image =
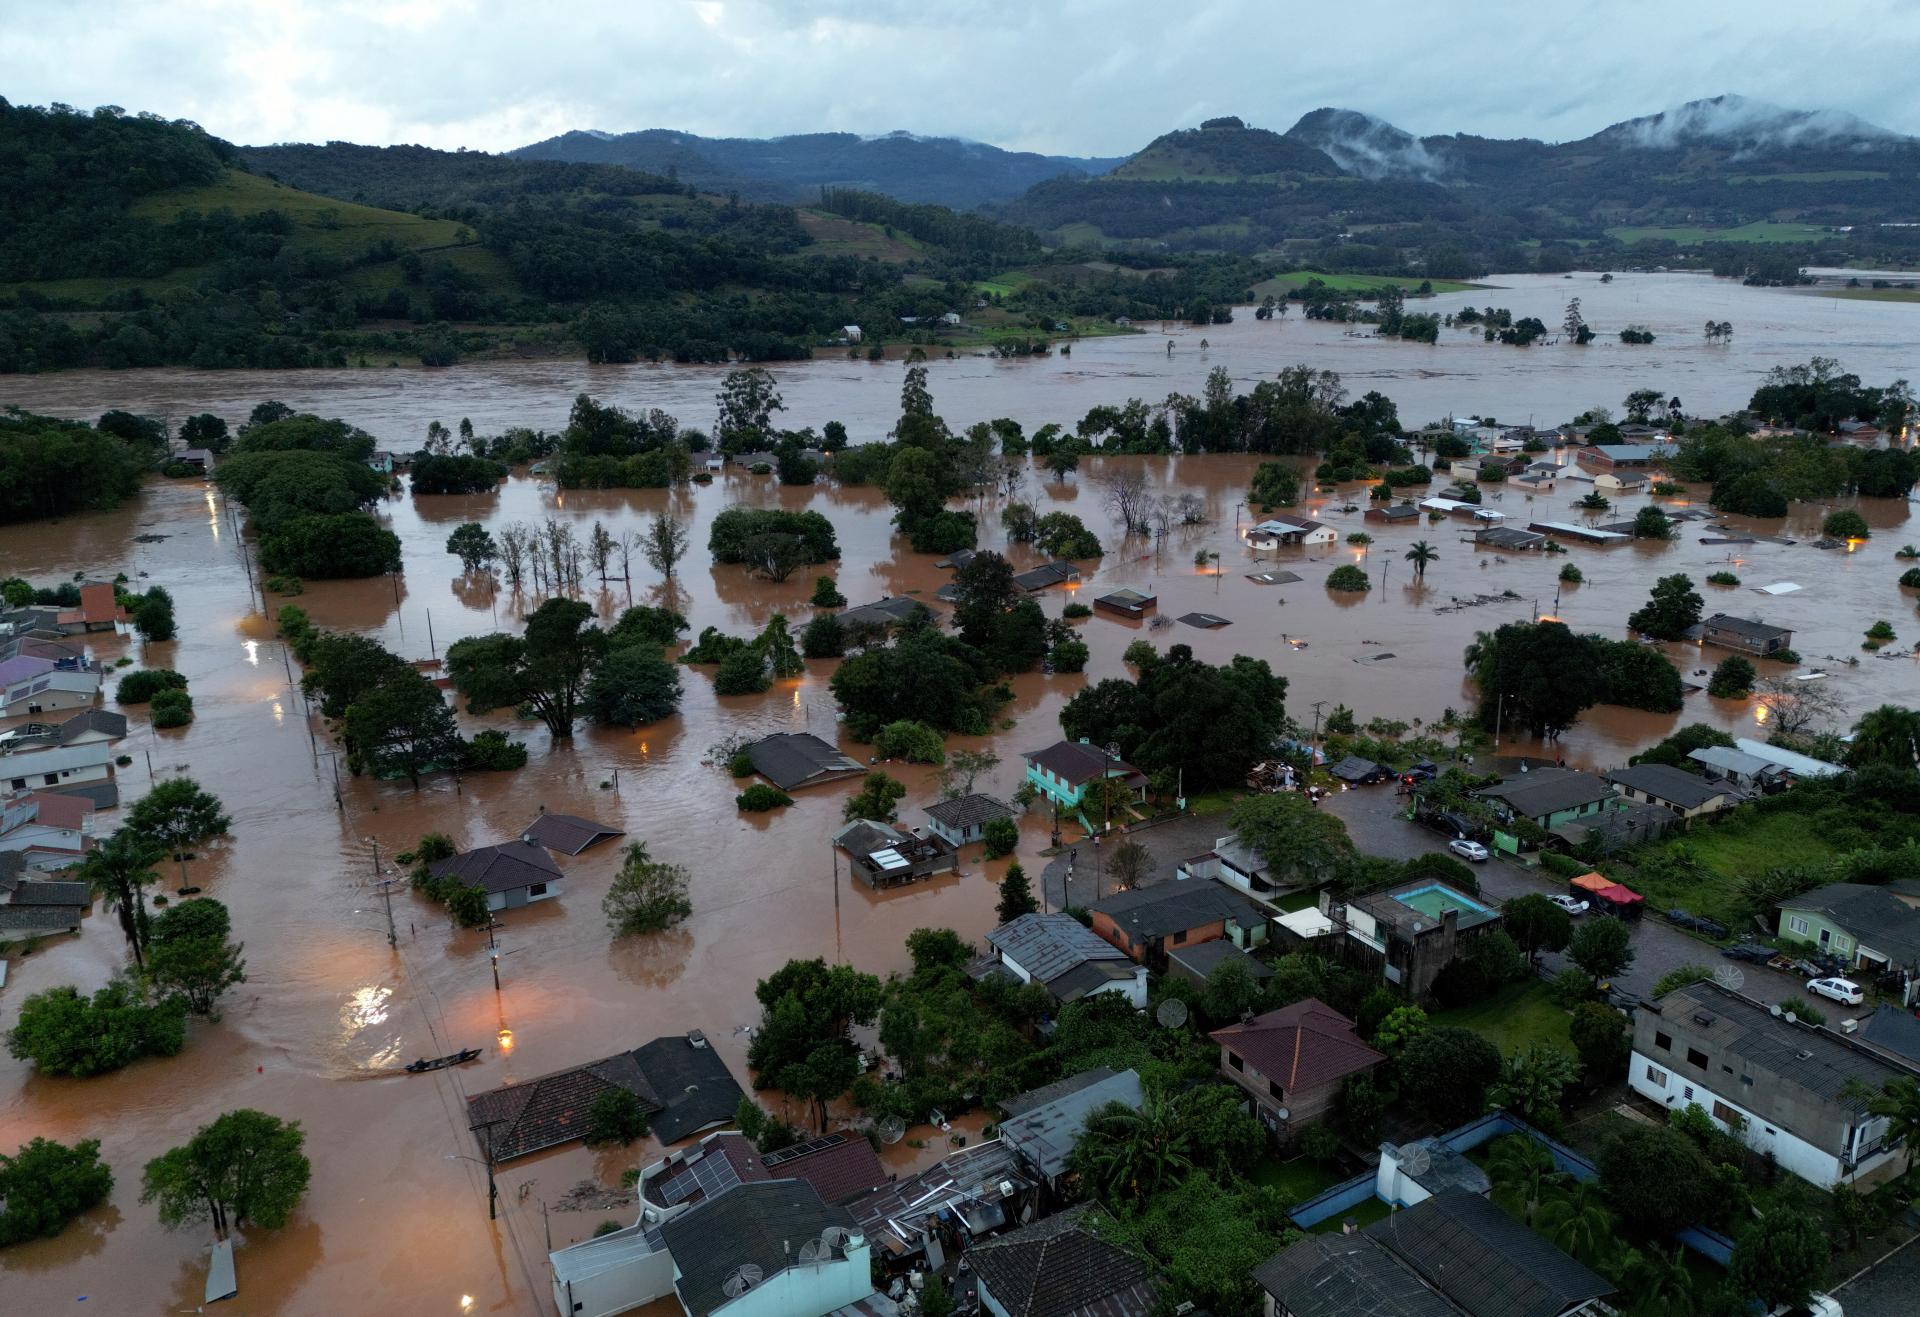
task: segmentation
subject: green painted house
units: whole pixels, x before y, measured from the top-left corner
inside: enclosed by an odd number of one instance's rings
[[[1490,802],[1503,822],[1510,824],[1516,819],[1527,819],[1545,830],[1621,808],[1624,802],[1612,784],[1596,775],[1573,769],[1543,768],[1516,774],[1491,787],[1483,788],[1477,795]],[[1512,853],[1521,849],[1518,837],[1508,830],[1496,828],[1493,836],[1496,848]]]
[[[1837,882],[1779,902],[1777,932],[1780,939],[1816,948],[1841,959],[1867,979],[1891,975],[1899,978],[1903,1004],[1911,1004],[1920,991],[1920,911],[1885,887]]]
[[[1147,784],[1145,776],[1136,768],[1101,748],[1085,742],[1063,739],[1044,749],[1023,754],[1026,764],[1025,779],[1063,812],[1078,812],[1092,783],[1104,777],[1119,781],[1136,802],[1144,801]]]

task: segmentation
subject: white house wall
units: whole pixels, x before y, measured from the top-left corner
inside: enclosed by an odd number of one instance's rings
[[[714,1310],[714,1317],[821,1317],[873,1295],[868,1245],[863,1242],[848,1249],[849,1256],[824,1265],[792,1265],[744,1294]]]
[[[1890,1148],[1862,1162],[1851,1174],[1843,1174],[1839,1157],[1774,1124],[1726,1095],[1683,1077],[1656,1059],[1635,1050],[1632,1060],[1629,1085],[1636,1093],[1675,1112],[1691,1104],[1698,1104],[1721,1130],[1728,1129],[1726,1123],[1713,1115],[1713,1104],[1717,1101],[1741,1115],[1747,1124],[1743,1140],[1756,1151],[1773,1153],[1779,1165],[1820,1188],[1831,1190],[1838,1183],[1873,1179],[1875,1172],[1901,1156],[1897,1148]],[[1665,1075],[1664,1085],[1654,1082],[1648,1070]]]

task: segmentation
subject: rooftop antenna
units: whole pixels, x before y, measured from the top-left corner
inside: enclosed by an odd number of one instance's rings
[[[1186,1023],[1189,1017],[1189,1008],[1185,1002],[1177,998],[1170,997],[1162,1001],[1155,1011],[1156,1021],[1163,1027],[1171,1029],[1180,1027]]]
[[[729,1299],[736,1299],[744,1295],[762,1280],[764,1274],[762,1268],[754,1263],[749,1262],[741,1265],[728,1274],[723,1283],[723,1292]]]

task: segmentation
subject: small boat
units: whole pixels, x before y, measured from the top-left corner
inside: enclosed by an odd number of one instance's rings
[[[481,1049],[464,1049],[456,1053],[435,1058],[421,1058],[407,1064],[404,1068],[408,1073],[422,1073],[438,1070],[472,1061],[481,1055]]]

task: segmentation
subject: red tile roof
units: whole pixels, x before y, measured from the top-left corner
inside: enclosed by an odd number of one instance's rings
[[[1213,1032],[1210,1037],[1286,1089],[1313,1089],[1377,1067],[1387,1058],[1357,1037],[1354,1023],[1317,999],[1308,999]]]
[[[94,812],[94,802],[88,798],[37,792],[29,797],[37,807],[36,821],[44,826],[62,829],[76,830],[82,827],[87,817]]]

